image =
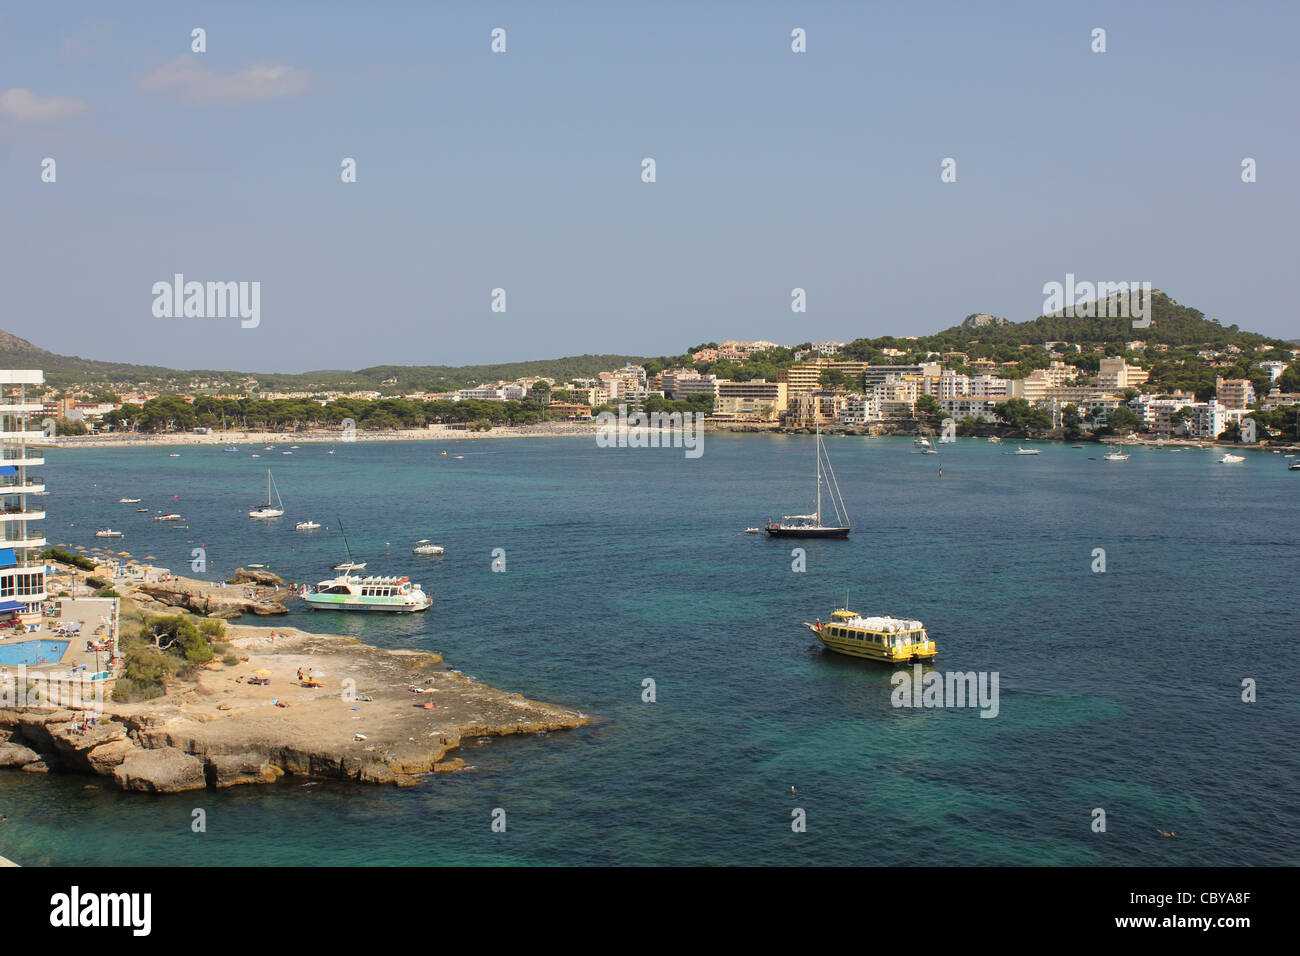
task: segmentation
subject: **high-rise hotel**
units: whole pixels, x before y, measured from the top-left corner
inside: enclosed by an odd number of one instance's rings
[[[39,370],[0,370],[0,619],[18,617],[26,624],[40,621],[41,602],[45,600],[45,565],[40,553],[47,542],[37,523],[46,517],[41,495],[45,490],[43,477],[28,470],[45,464],[39,443],[42,436],[41,429],[29,429],[29,416],[41,416],[43,407],[38,394],[28,394],[43,384],[43,372]]]

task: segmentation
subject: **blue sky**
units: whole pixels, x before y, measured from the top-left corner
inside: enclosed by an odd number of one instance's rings
[[[1041,312],[1046,281],[1146,281],[1225,323],[1291,338],[1300,334],[1290,290],[1297,249],[1297,7],[1283,3],[557,3],[136,3],[121,11],[96,3],[7,5],[0,19],[1,328],[56,351],[109,360],[264,371],[525,360],[589,352],[673,354],[701,341],[743,338],[787,342],[935,332],[979,310],[1025,321]],[[252,330],[231,319],[154,318],[152,286],[179,271],[189,280],[261,282],[261,324]],[[206,29],[207,53],[190,53],[192,27]],[[808,312],[790,312],[793,287],[807,289]],[[356,158],[357,183],[340,182],[342,158]],[[792,28],[807,30],[807,53],[790,52]],[[1242,157],[1257,160],[1258,182],[1241,182]],[[506,29],[507,53],[490,52],[492,28]],[[1106,29],[1107,53],[1090,52],[1092,28]],[[944,157],[957,160],[957,182],[939,181]],[[642,157],[656,159],[657,182],[641,182]],[[490,312],[490,292],[505,288],[507,312]],[[56,182],[41,182],[43,158],[56,160]]]

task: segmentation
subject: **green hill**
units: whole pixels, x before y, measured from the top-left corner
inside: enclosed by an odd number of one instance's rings
[[[230,370],[179,370],[158,366],[105,362],[55,353],[9,333],[0,331],[0,368],[43,368],[48,383],[57,388],[75,384],[100,384],[110,387],[141,385],[182,387],[194,379],[217,382],[234,388],[243,378],[256,378],[260,389],[294,391],[312,388],[398,392],[441,391],[475,386],[485,381],[506,380],[529,376],[542,376],[559,380],[577,377],[594,377],[597,373],[632,362],[641,362],[640,357],[621,355],[584,355],[537,361],[468,366],[378,366],[354,371],[324,370],[301,373],[253,373]],[[382,385],[385,380],[396,378],[396,384]]]

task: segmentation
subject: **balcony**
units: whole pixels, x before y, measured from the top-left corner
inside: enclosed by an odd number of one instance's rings
[[[29,403],[25,404],[0,404],[0,414],[13,414],[17,415],[36,414],[41,414],[44,410],[44,406],[40,403]]]
[[[12,548],[16,549],[33,548],[40,548],[46,546],[46,539],[43,535],[35,534],[24,537],[10,537],[0,536],[0,548]]]
[[[43,520],[46,516],[46,512],[42,509],[36,510],[31,506],[11,505],[0,507],[0,521],[32,521]]]

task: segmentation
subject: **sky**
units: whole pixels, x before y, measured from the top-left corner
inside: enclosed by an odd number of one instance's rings
[[[736,338],[794,343],[936,332],[980,311],[1023,322],[1043,312],[1046,282],[1145,281],[1226,324],[1288,338],[1300,336],[1290,289],[1296,261],[1300,5],[1288,3],[653,2],[181,2],[5,4],[0,11],[0,328],[64,355],[176,367],[295,372],[389,364],[479,364],[597,353],[675,355],[698,343]],[[259,283],[259,319],[156,315],[154,284],[187,281]],[[791,311],[793,289],[805,289],[806,312]],[[356,182],[342,182],[344,159],[356,160]],[[1254,159],[1256,182],[1242,182],[1243,159]],[[193,52],[193,29],[205,30],[206,51]],[[807,52],[793,52],[793,30],[804,30]],[[942,181],[944,159],[955,160],[956,181]],[[655,182],[643,182],[643,159],[654,159]],[[491,49],[496,28],[505,31],[505,53]],[[493,289],[504,289],[504,311],[493,311]]]

